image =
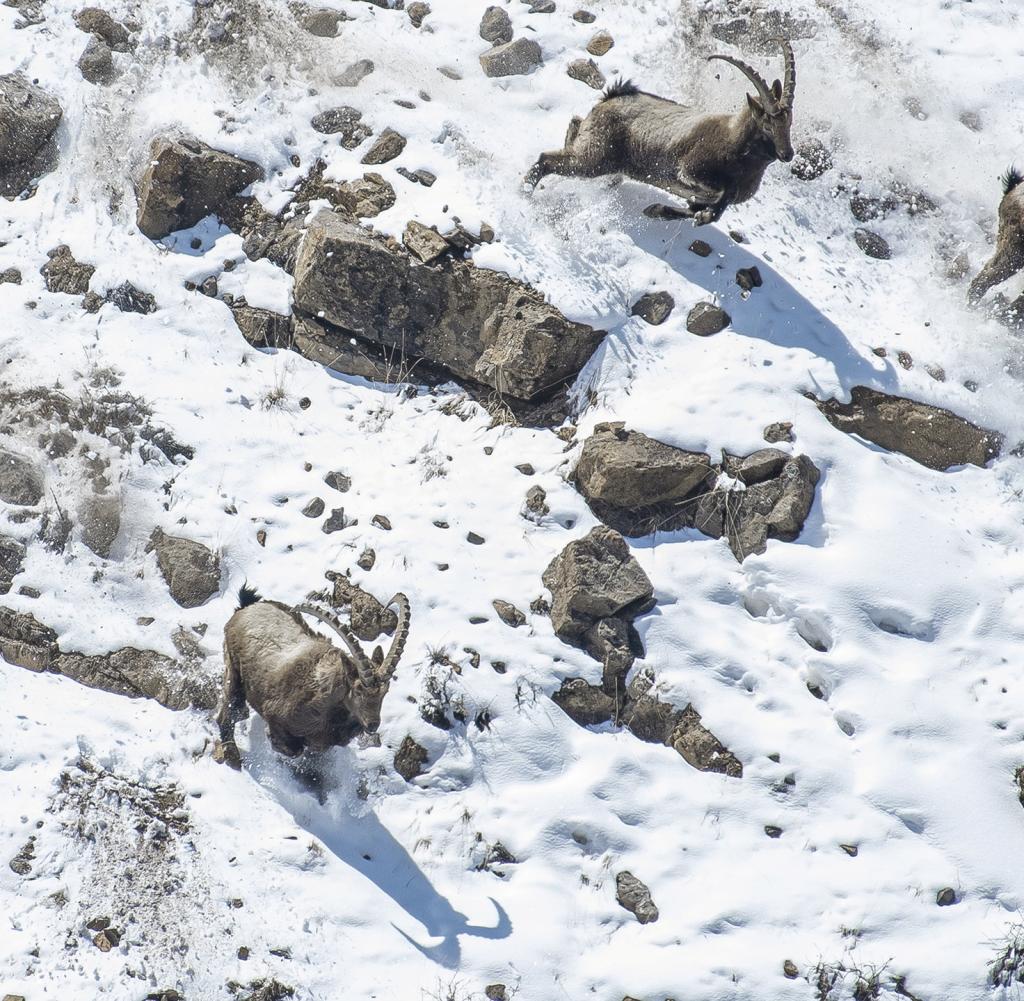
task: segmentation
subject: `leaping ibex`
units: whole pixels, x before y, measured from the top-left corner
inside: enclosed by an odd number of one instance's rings
[[[656,218],[692,218],[697,225],[716,221],[729,205],[746,201],[757,192],[766,168],[776,160],[790,162],[794,156],[790,135],[796,79],[795,58],[790,42],[779,39],[784,55],[784,82],[776,79],[771,86],[750,65],[729,55],[712,55],[709,60],[723,60],[740,70],[753,83],[757,96],[748,94],[745,108],[735,115],[700,113],[673,101],[640,91],[628,81],[613,84],[585,119],[572,118],[563,150],[543,153],[524,179],[531,188],[548,174],[588,177],[619,173],[660,188],[686,201],[685,210],[662,205],[650,206],[644,213]]]
[[[368,658],[353,633],[330,612],[311,604],[288,605],[264,599],[244,585],[239,593],[239,607],[225,626],[224,643],[225,668],[222,701],[217,719],[226,760],[237,763],[234,735],[235,721],[246,716],[248,703],[264,719],[272,747],[281,754],[294,757],[307,749],[318,753],[332,746],[347,744],[358,732],[374,732],[379,725],[381,704],[390,678],[402,654],[409,632],[410,608],[405,594],[396,594],[387,605],[398,605],[398,621],[387,657],[377,647],[372,658]],[[310,628],[300,616],[310,615],[329,625],[342,638],[349,652],[340,650]]]
[[[969,302],[978,303],[990,288],[1005,281],[1024,267],[1024,178],[1023,174],[1011,166],[1001,178],[1003,193],[998,212],[999,225],[995,252],[970,285],[968,296]]]

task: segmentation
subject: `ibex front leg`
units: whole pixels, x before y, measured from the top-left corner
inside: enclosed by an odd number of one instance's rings
[[[696,225],[704,225],[718,220],[730,202],[727,190],[714,188],[688,179],[670,184],[661,185],[666,190],[680,198],[686,202],[686,209],[681,209],[662,203],[655,203],[644,209],[644,215],[650,218],[667,220],[692,219]]]

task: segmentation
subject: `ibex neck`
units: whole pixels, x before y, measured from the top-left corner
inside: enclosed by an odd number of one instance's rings
[[[733,148],[736,159],[747,161],[760,161],[766,164],[776,160],[776,153],[773,142],[765,136],[757,124],[749,107],[745,108],[733,118],[732,127]]]

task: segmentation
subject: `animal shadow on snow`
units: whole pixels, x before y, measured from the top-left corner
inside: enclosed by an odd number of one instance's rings
[[[367,879],[424,928],[428,937],[442,940],[434,945],[422,945],[412,935],[393,924],[397,933],[427,958],[448,969],[456,969],[461,961],[460,935],[496,940],[509,937],[513,924],[500,904],[490,897],[498,918],[492,927],[471,924],[434,886],[402,845],[381,822],[372,809],[356,808],[354,748],[338,748],[317,757],[288,762],[272,752],[261,721],[256,720],[250,730],[251,751],[246,760],[246,770],[293,818],[295,823],[317,839],[338,859]]]
[[[663,261],[686,280],[709,291],[732,318],[732,329],[740,335],[762,339],[783,348],[802,349],[830,362],[845,393],[858,384],[889,392],[897,388],[895,368],[874,356],[870,361],[852,344],[842,330],[767,263],[731,239],[724,230],[741,223],[738,213],[718,224],[695,227],[689,220],[665,222],[647,219],[641,209],[651,201],[651,189],[627,182],[618,186],[613,196],[619,201],[619,226],[638,248]],[[745,299],[735,279],[738,269],[757,267],[764,283]],[[712,246],[712,256],[703,259],[687,249],[696,238]]]

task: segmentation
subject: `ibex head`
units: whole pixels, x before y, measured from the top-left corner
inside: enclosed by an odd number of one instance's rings
[[[776,79],[770,87],[762,76],[745,62],[727,55],[712,55],[708,59],[724,61],[736,67],[751,81],[757,92],[757,96],[747,94],[747,100],[752,116],[765,140],[771,144],[776,159],[785,162],[792,161],[794,154],[790,134],[792,119],[792,109],[796,78],[794,53],[789,42],[779,38],[784,57],[784,81]]]

